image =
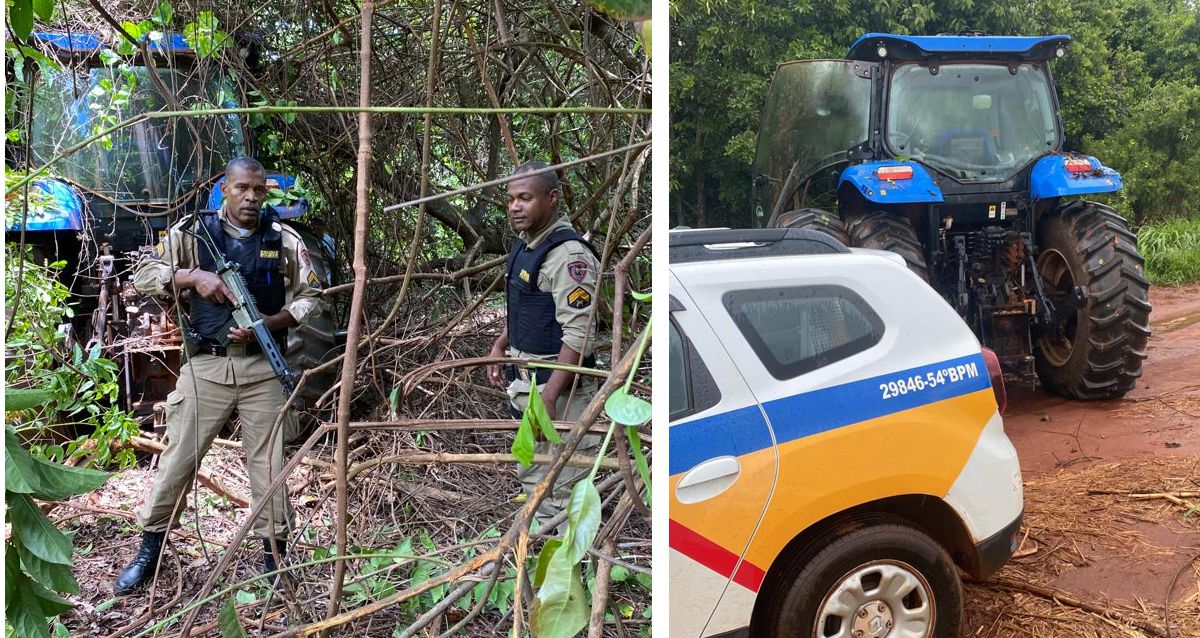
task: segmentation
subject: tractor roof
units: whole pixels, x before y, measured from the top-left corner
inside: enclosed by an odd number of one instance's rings
[[[849,49],[846,58],[850,59],[877,62],[881,59],[877,52],[880,46],[887,47],[887,57],[896,60],[907,60],[971,58],[1017,59],[1031,61],[1057,58],[1057,49],[1066,47],[1072,39],[1067,35],[1032,37],[986,36],[968,35],[917,36],[876,33],[869,33],[859,38]]]
[[[96,54],[100,49],[109,45],[105,37],[98,33],[90,32],[34,32],[33,37],[40,41],[53,47],[58,55],[89,54]],[[156,53],[193,53],[192,49],[187,43],[182,33],[168,33],[163,38],[149,41],[149,49]]]

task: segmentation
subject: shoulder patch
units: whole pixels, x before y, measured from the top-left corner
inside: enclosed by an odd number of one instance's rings
[[[157,254],[159,258],[163,258],[165,255],[165,247],[164,243],[160,241],[157,244],[155,248]]]
[[[304,267],[311,267],[311,262],[309,254],[307,250],[301,247],[300,254],[300,259]]]
[[[566,270],[571,279],[578,283],[583,282],[588,272],[588,264],[581,260],[575,260],[566,264]]]
[[[320,282],[318,277],[314,271],[310,271],[307,278],[307,284],[312,288],[321,289]]]
[[[590,293],[582,287],[576,287],[568,294],[567,299],[568,305],[573,308],[582,309],[589,307],[592,301],[592,297]]]

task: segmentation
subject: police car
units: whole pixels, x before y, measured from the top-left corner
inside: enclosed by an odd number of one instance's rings
[[[979,579],[996,571],[1015,551],[1023,510],[1022,482],[1016,453],[1002,426],[1003,380],[995,354],[985,350],[953,309],[891,253],[847,248],[824,233],[794,229],[672,231],[670,239],[670,525],[670,620],[672,636],[799,636],[821,638],[956,637],[963,600],[958,568]]]

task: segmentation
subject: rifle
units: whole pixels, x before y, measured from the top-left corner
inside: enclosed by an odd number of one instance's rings
[[[204,243],[213,257],[218,276],[233,295],[231,302],[233,306],[232,318],[221,330],[221,341],[227,346],[227,332],[234,326],[251,329],[281,384],[285,395],[290,397],[294,391],[299,376],[291,370],[272,335],[264,323],[255,301],[240,270],[240,265],[227,260],[211,238],[203,238],[197,233],[192,232],[193,236]],[[208,234],[204,225],[200,222],[200,226]]]

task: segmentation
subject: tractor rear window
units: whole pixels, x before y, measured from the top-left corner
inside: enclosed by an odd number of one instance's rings
[[[770,373],[779,380],[791,378],[846,358],[872,347],[882,338],[884,327],[877,314],[854,292],[839,286],[805,286],[801,287],[732,291],[724,295],[723,302],[735,323]]]
[[[895,156],[916,159],[960,181],[969,182],[1005,181],[1031,161],[1059,145],[1059,133],[1049,78],[1040,66],[1025,64],[1017,66],[1015,74],[1004,64],[942,64],[934,74],[928,66],[908,63],[897,68],[892,75],[887,104],[887,143]]]

